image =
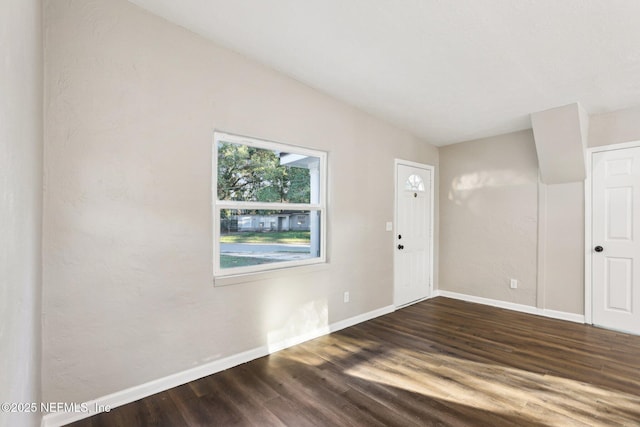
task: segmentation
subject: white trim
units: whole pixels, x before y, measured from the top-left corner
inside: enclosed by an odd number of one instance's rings
[[[233,285],[258,281],[273,279],[280,279],[295,274],[306,274],[326,270],[330,267],[326,262],[324,263],[319,262],[315,264],[309,264],[302,266],[297,266],[286,268],[282,268],[275,270],[264,271],[251,273],[239,274],[228,276],[214,277],[214,285],[217,287]]]
[[[295,337],[290,338],[274,343],[268,345],[268,350],[267,354],[271,354],[276,352],[302,343],[340,330],[375,318],[384,315],[391,313],[395,310],[393,305],[390,305],[337,322],[321,328],[316,329]]]
[[[555,319],[568,321],[576,323],[585,324],[585,316],[580,314],[559,311],[547,309],[543,309],[539,315]]]
[[[222,200],[215,202],[220,209],[245,209],[268,210],[288,210],[295,211],[322,210],[322,206],[319,204],[287,203],[265,202],[235,201]]]
[[[434,169],[434,166],[429,164],[406,160],[396,158],[394,163],[396,167],[399,164],[424,169]]]
[[[543,183],[539,172],[538,177],[538,218],[537,231],[538,235],[537,260],[537,283],[536,304],[537,308],[544,309],[546,302],[546,252],[547,230],[547,186]]]
[[[298,344],[390,313],[396,310],[392,304],[343,320],[293,338],[269,345],[262,346],[217,360],[161,378],[85,402],[88,412],[64,412],[52,413],[44,415],[41,423],[41,427],[59,427],[97,414],[104,411],[95,408],[115,408],[155,394],[257,359]]]
[[[585,322],[588,324],[593,324],[592,309],[592,259],[591,254],[592,232],[592,159],[593,150],[587,149],[586,176],[584,187],[584,224],[585,228],[584,235],[584,304]]]
[[[437,295],[431,295],[431,294],[427,297],[421,298],[407,303],[401,304],[403,305],[396,306],[396,310],[405,308],[410,306],[424,301],[434,297]]]
[[[584,323],[584,316],[580,314],[557,311],[539,308],[532,306],[491,299],[441,290],[437,290],[435,296],[439,296],[487,305],[500,308],[556,319],[574,322],[577,323]]]
[[[340,321],[334,323],[330,325],[329,329],[331,333],[365,322],[384,315],[389,314],[395,311],[395,307],[393,305],[389,305],[384,307],[374,310]]]
[[[293,144],[249,136],[230,133],[216,129],[214,132],[216,136],[215,138],[216,142],[222,138],[225,142],[242,145],[246,145],[267,150],[273,150],[275,145],[286,146],[292,149],[292,154],[300,154],[305,156],[316,157],[318,156],[319,152],[326,153],[322,151],[313,149]]]
[[[632,141],[626,142],[607,145],[592,147],[588,148],[587,151],[589,153],[607,151],[618,150],[623,149],[640,147],[640,140]]]
[[[585,204],[584,203],[585,213],[585,227],[584,250],[584,286],[584,293],[585,299],[584,304],[585,318],[585,322],[589,324],[593,324],[593,317],[592,308],[593,300],[592,261],[591,259],[592,255],[591,248],[593,247],[592,236],[592,212],[593,208],[592,191],[592,175],[593,153],[640,147],[640,141],[632,141],[621,143],[587,148],[586,175],[584,190]]]
[[[218,279],[228,278],[269,271],[276,271],[287,268],[326,263],[328,259],[326,252],[327,224],[327,217],[328,159],[328,152],[252,137],[227,133],[219,130],[214,130],[213,136],[212,151],[211,199],[213,228],[212,233],[212,245],[213,283],[215,287],[218,283]],[[320,212],[320,256],[304,259],[262,264],[251,266],[228,268],[223,271],[220,265],[220,209],[231,209],[245,209],[286,210],[307,210]],[[249,146],[272,151],[282,151],[312,157],[319,159],[319,200],[315,203],[269,203],[253,201],[218,201],[217,193],[218,145],[219,141]]]
[[[266,346],[264,346],[211,362],[177,373],[94,399],[86,402],[87,412],[60,412],[43,415],[42,427],[56,427],[65,425],[101,413],[96,408],[107,408],[111,410],[115,408],[172,388],[250,361],[268,354]]]
[[[429,171],[431,175],[430,184],[430,214],[429,235],[430,257],[429,262],[430,266],[429,281],[429,295],[418,301],[431,298],[435,296],[434,281],[434,228],[435,220],[434,216],[435,212],[435,166],[396,158],[394,162],[394,217],[393,221],[394,227],[394,240],[393,238],[394,256],[393,262],[394,270],[393,274],[394,282],[394,306],[397,308],[408,304],[397,305],[395,298],[395,287],[396,283],[395,261],[396,253],[395,249],[398,224],[397,225],[398,217],[397,213],[398,205],[398,166],[403,165],[418,168]]]

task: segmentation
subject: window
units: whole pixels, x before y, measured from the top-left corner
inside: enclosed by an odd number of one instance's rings
[[[405,190],[424,192],[425,191],[425,187],[424,183],[422,179],[419,175],[413,174],[411,175],[410,175],[405,183]]]
[[[326,153],[237,135],[214,132],[213,164],[214,275],[220,277],[325,262],[326,180]]]

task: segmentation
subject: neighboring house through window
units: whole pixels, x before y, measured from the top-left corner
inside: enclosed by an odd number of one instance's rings
[[[314,150],[220,132],[214,132],[213,166],[214,271],[214,276],[225,276],[325,262],[326,180],[326,153]]]

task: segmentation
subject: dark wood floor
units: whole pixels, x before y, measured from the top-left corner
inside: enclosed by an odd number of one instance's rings
[[[95,426],[501,426],[640,426],[640,337],[443,298],[435,298],[370,321],[112,410],[72,424],[76,427]]]

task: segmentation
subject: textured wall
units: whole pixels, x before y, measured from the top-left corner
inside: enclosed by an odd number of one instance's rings
[[[49,0],[45,2],[47,96],[46,101],[44,283],[44,340],[43,391],[46,401],[79,401],[94,398],[319,327],[391,304],[393,235],[385,230],[385,222],[393,219],[393,160],[397,157],[437,165],[437,149],[395,128],[141,10],[124,0],[72,1]],[[238,285],[212,287],[211,147],[214,128],[329,151],[328,266],[316,271],[295,270]],[[350,290],[351,303],[342,303],[342,292]]]
[[[540,286],[539,295],[541,300],[539,306],[549,309],[580,314],[584,314],[584,247],[585,243],[584,226],[584,183],[578,182],[568,184],[544,186],[542,189],[545,199],[542,210],[543,228],[546,232],[542,241],[544,257],[540,260],[542,276],[539,280]],[[588,143],[589,147],[595,147],[640,140],[640,108],[633,108],[589,116],[589,128]]]
[[[582,182],[548,185],[540,183],[538,179],[538,165],[532,132],[525,131],[444,147],[440,151],[440,210],[441,218],[440,261],[440,289],[568,313],[580,314],[584,313],[584,191]],[[509,278],[519,279],[519,287],[515,291],[509,288]]]
[[[3,0],[0,16],[0,154],[0,402],[38,402],[40,397],[40,358],[41,336],[40,317],[41,281],[42,161],[42,57],[41,4],[39,0]],[[0,426],[39,426],[40,414],[0,412]]]
[[[585,110],[578,103],[574,103],[531,114],[531,122],[535,141],[541,181],[546,184],[558,184],[584,181],[586,176],[585,157],[584,150],[587,145],[588,116]]]
[[[540,306],[548,309],[580,314],[584,314],[584,247],[585,243],[584,226],[584,183],[579,182],[567,184],[543,186],[545,200],[541,218],[544,222],[545,237],[542,243],[544,256],[541,260],[542,276],[539,280]],[[608,145],[640,139],[640,108],[633,108],[589,116],[589,126],[588,145],[592,147]]]
[[[440,149],[440,289],[481,297],[535,306],[537,290],[537,267],[538,165],[532,132],[528,130],[485,139],[446,146]],[[513,291],[509,286],[510,277],[519,280],[519,288]]]
[[[579,314],[584,314],[584,182],[547,185],[541,184],[540,188],[542,201],[540,213],[541,233],[539,243],[542,247],[541,256],[539,260],[541,275],[538,280],[539,291],[538,307],[553,310]]]
[[[636,107],[603,114],[594,115],[590,117],[589,136],[589,146],[593,147],[627,142],[640,140],[640,107]]]

